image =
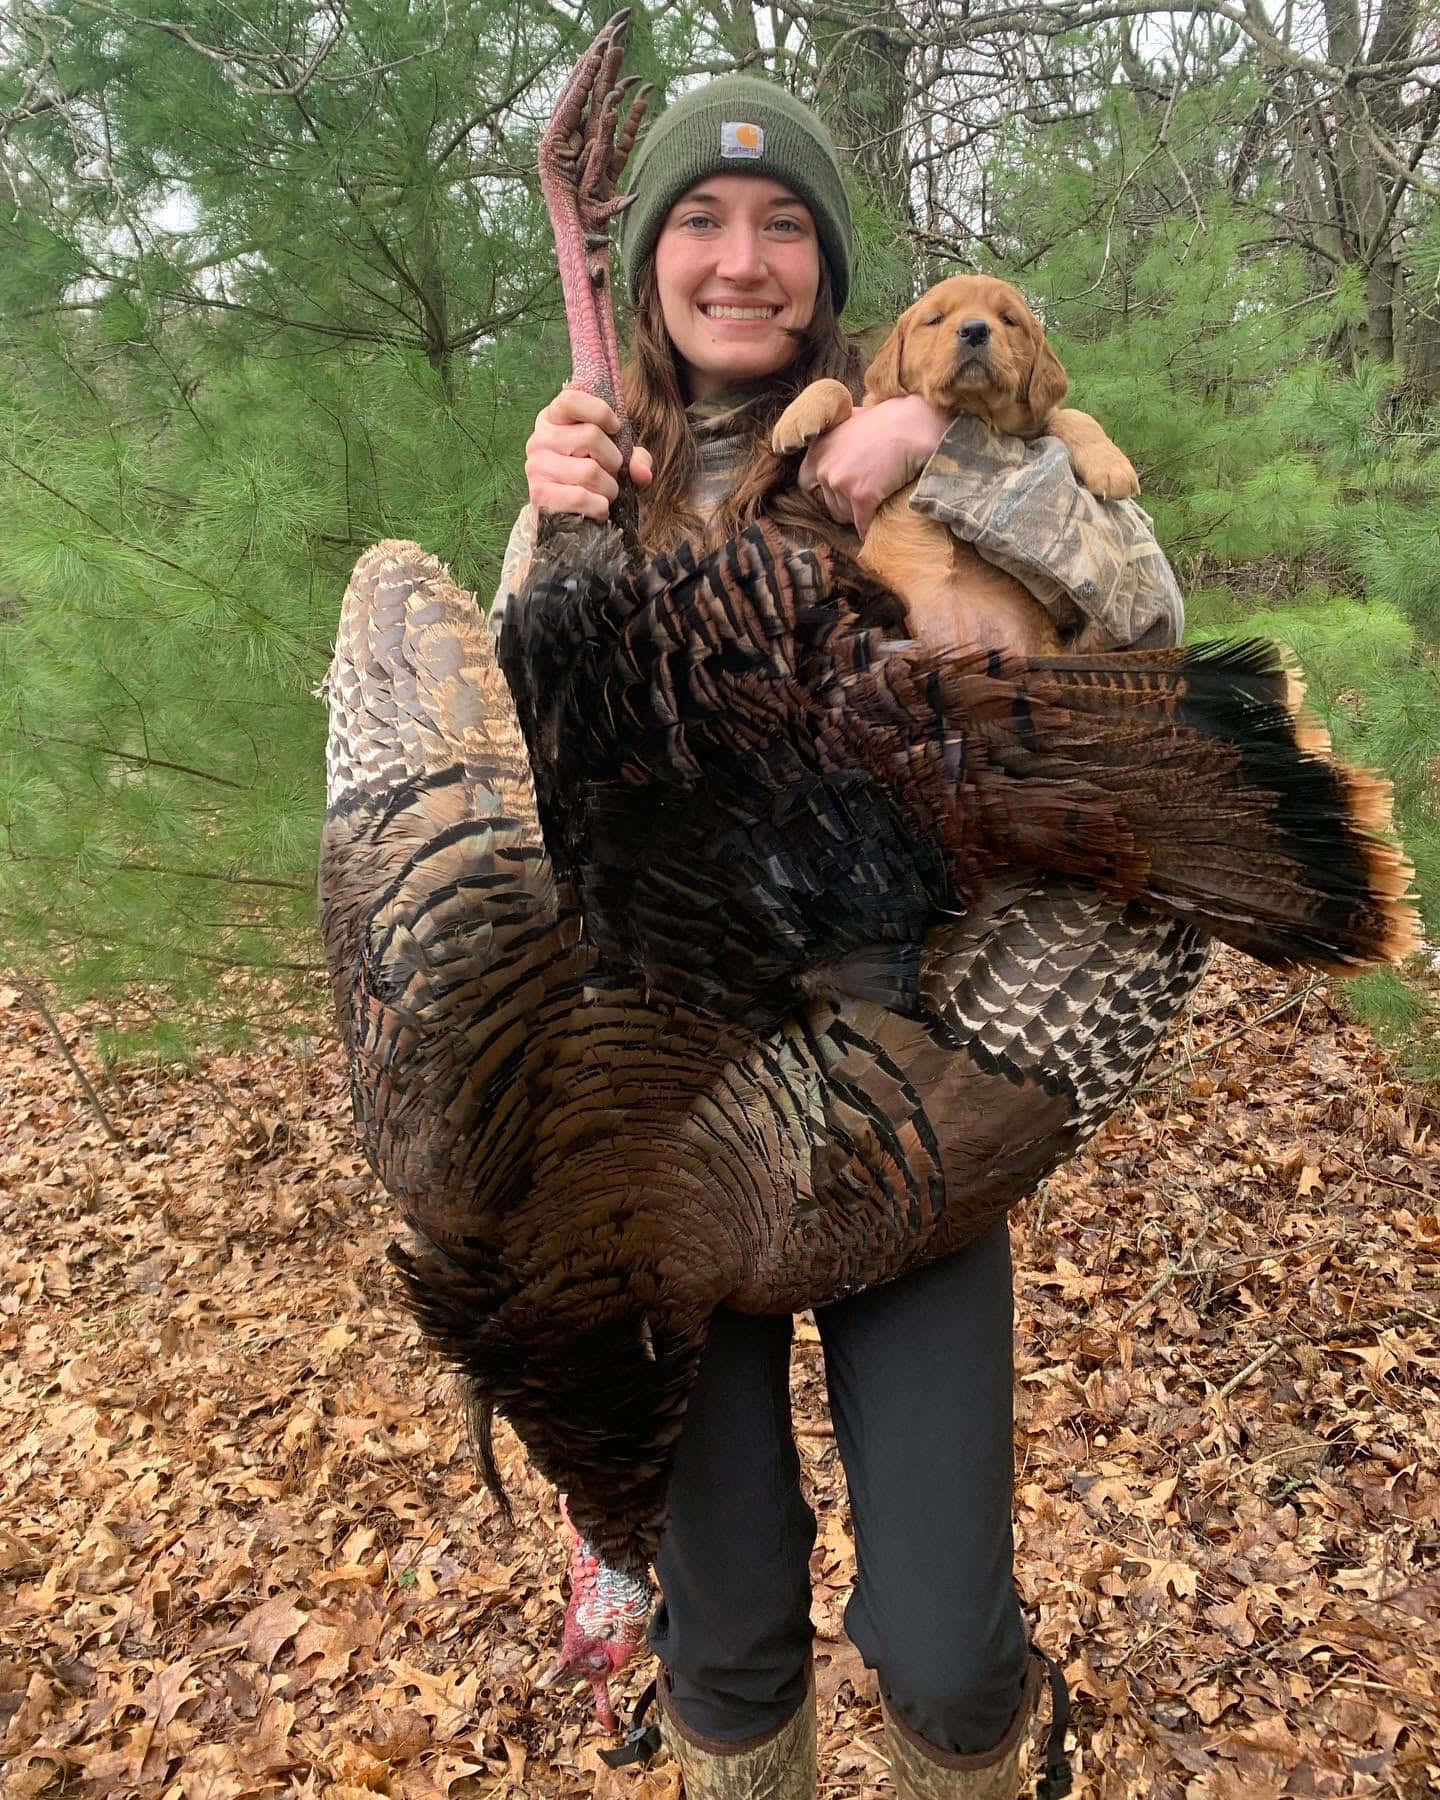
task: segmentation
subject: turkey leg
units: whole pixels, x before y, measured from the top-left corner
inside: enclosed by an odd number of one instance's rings
[[[572,384],[607,401],[621,423],[616,441],[627,469],[634,438],[624,405],[617,336],[609,288],[609,225],[630,201],[614,192],[645,114],[650,87],[619,75],[629,9],[613,14],[575,65],[562,90],[539,147],[538,161],[542,191],[554,234],[572,356]],[[597,1718],[607,1731],[618,1729],[606,1685],[644,1638],[651,1594],[643,1574],[611,1566],[572,1522],[563,1494],[559,1503],[571,1546],[571,1580],[560,1657],[536,1682],[541,1689],[582,1676],[591,1683]]]
[[[541,186],[554,233],[572,355],[572,384],[607,401],[621,421],[617,443],[626,467],[634,440],[624,407],[615,324],[609,293],[609,224],[630,201],[614,192],[645,114],[650,88],[633,77],[619,78],[628,8],[613,15],[577,62],[558,99],[552,119],[541,140],[538,158]]]

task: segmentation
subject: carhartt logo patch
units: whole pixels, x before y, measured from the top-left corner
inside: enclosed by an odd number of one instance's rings
[[[751,159],[760,157],[764,148],[764,128],[749,122],[722,122],[721,156],[728,159]]]

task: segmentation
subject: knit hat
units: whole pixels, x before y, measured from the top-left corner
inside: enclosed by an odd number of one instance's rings
[[[851,214],[832,140],[815,114],[786,90],[751,76],[731,74],[683,96],[663,112],[647,132],[633,162],[627,189],[638,196],[620,216],[618,243],[631,302],[638,300],[639,277],[671,208],[684,192],[705,176],[724,173],[759,174],[782,183],[804,202],[812,216],[829,270],[836,314],[842,309],[849,289],[852,230]]]

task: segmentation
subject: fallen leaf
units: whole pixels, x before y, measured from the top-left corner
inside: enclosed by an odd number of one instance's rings
[[[255,1609],[244,1618],[240,1628],[251,1655],[264,1669],[269,1669],[280,1650],[305,1624],[308,1615],[278,1595]]]

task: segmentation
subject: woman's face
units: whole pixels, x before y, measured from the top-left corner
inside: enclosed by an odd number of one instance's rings
[[[805,328],[812,318],[819,284],[820,249],[809,208],[783,185],[762,176],[725,174],[705,177],[690,188],[669,212],[656,243],[655,270],[665,327],[685,368],[690,400],[710,398],[733,384],[772,375],[792,362],[798,345],[788,332]]]

